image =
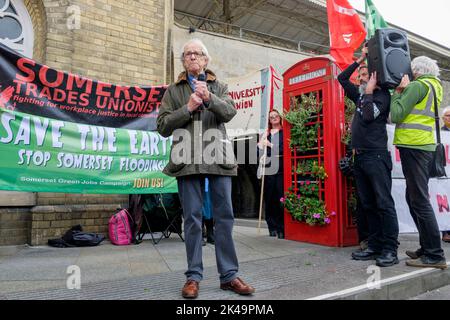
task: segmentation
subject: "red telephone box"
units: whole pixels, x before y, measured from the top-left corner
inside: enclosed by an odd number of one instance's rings
[[[351,187],[348,183],[347,178],[343,176],[338,167],[339,160],[345,155],[345,146],[341,141],[341,137],[344,132],[344,92],[337,79],[340,70],[332,61],[325,57],[318,57],[304,60],[294,65],[283,74],[284,87],[283,92],[283,104],[285,113],[290,111],[294,99],[299,99],[304,95],[311,97],[321,105],[321,109],[304,127],[317,129],[317,136],[316,145],[310,148],[290,147],[292,125],[285,120],[283,124],[284,134],[284,186],[285,192],[296,193],[299,198],[303,196],[300,191],[306,182],[309,186],[312,182],[318,190],[317,196],[324,201],[326,210],[330,213],[329,223],[324,225],[311,225],[293,218],[292,214],[285,209],[285,239],[338,247],[356,245],[358,242],[354,214],[348,205],[348,196],[351,192]],[[298,173],[299,167],[310,161],[323,168],[328,176],[321,179]]]

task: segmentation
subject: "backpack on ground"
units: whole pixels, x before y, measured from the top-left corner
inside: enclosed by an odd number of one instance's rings
[[[109,223],[109,237],[111,242],[115,245],[128,245],[132,243],[133,239],[133,232],[131,228],[130,220],[132,221],[131,215],[129,213],[126,209],[122,209],[116,213],[110,218]]]
[[[77,225],[72,227],[67,231],[65,233],[60,239],[48,239],[48,245],[50,246],[63,248],[64,247],[78,247],[95,246],[101,243],[105,238],[103,235],[94,233],[82,232],[82,225]]]

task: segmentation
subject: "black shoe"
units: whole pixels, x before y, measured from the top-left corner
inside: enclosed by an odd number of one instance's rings
[[[276,231],[269,231],[269,235],[272,237],[276,237],[277,235]]]
[[[424,255],[423,249],[421,248],[417,249],[419,250],[414,251],[410,251],[408,250],[405,252],[407,256],[411,258],[412,259],[417,259]]]
[[[278,238],[280,239],[284,239],[285,237],[284,236],[284,232],[280,231],[279,233],[278,231]]]
[[[364,261],[369,260],[375,260],[380,256],[380,252],[375,251],[369,248],[365,249],[367,250],[360,251],[356,251],[352,253],[352,258],[355,260],[360,260]]]
[[[387,267],[392,266],[399,263],[399,261],[396,253],[392,252],[387,252],[385,253],[384,253],[376,259],[376,265],[380,267]]]

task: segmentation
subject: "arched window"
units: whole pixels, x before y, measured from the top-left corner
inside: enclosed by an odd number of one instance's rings
[[[32,22],[28,12],[22,0],[0,0],[0,43],[4,44],[9,47],[17,51],[27,57],[32,58],[33,54],[34,35]]]

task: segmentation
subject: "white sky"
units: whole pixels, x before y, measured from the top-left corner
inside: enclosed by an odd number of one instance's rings
[[[391,23],[445,46],[450,47],[450,0],[372,0],[373,3],[388,24]],[[349,0],[350,5],[360,11],[365,12],[365,0]]]

